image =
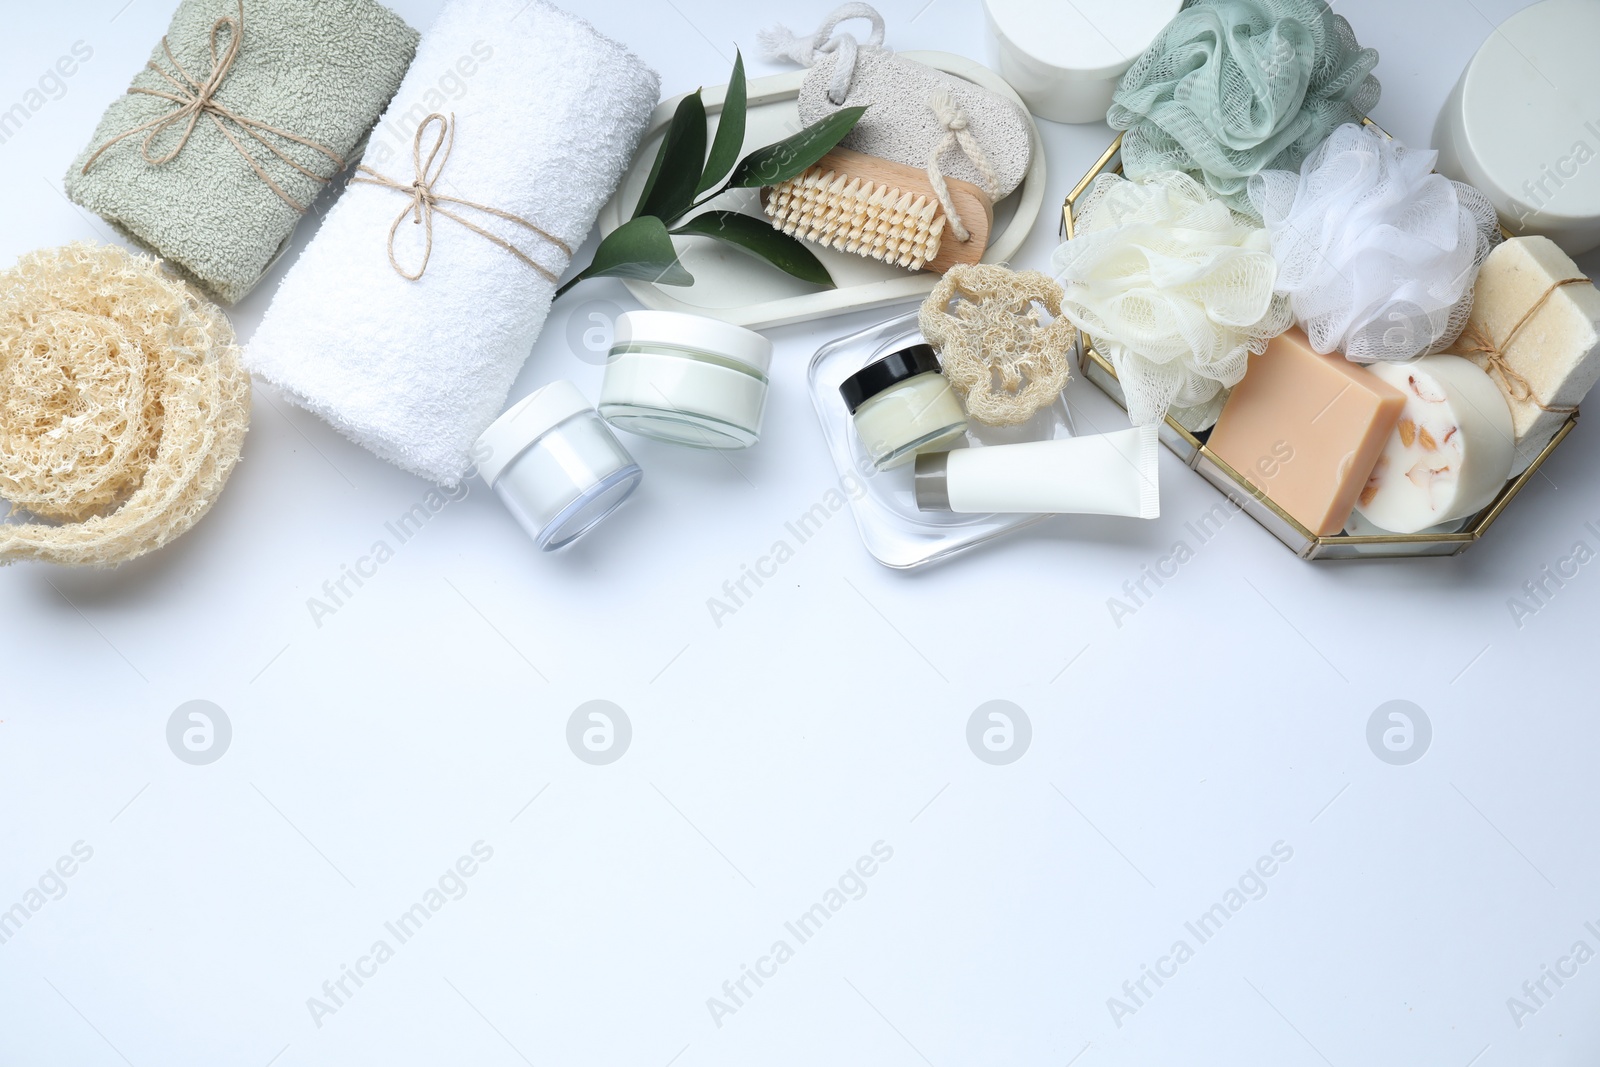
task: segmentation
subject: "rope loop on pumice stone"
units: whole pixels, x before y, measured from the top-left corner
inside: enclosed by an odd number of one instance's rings
[[[939,90],[929,99],[929,106],[946,133],[933,149],[926,168],[929,181],[950,225],[951,232],[958,241],[965,243],[971,239],[971,234],[960,219],[939,164],[940,158],[948,151],[959,149],[967,156],[979,173],[982,188],[992,201],[998,199],[1000,178],[970,130],[968,118],[948,90]]]
[[[799,37],[782,25],[758,33],[765,57],[771,60],[786,59],[808,67],[814,64],[818,53],[836,52],[837,56],[827,94],[830,101],[837,106],[842,106],[851,88],[860,45],[851,34],[833,32],[840,23],[856,19],[868,19],[872,29],[864,48],[882,49],[885,33],[885,24],[881,15],[867,3],[851,2],[836,8],[815,32],[805,37]]]

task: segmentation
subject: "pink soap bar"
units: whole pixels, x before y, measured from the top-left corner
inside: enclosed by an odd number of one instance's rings
[[[1272,340],[1262,354],[1251,359],[1246,376],[1232,391],[1207,444],[1208,449],[1314,534],[1325,536],[1341,532],[1405,404],[1404,394],[1336,352],[1325,356],[1314,351],[1302,330],[1295,328]]]

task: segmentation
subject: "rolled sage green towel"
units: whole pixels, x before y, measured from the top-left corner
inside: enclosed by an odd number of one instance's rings
[[[325,153],[266,129],[272,127],[348,160],[388,104],[414,56],[419,35],[397,15],[373,0],[244,0],[240,44],[212,99],[222,109],[200,112],[186,143],[167,161],[153,164],[182,143],[187,117],[161,130],[145,151],[148,130],[124,137],[94,157],[112,139],[177,111],[213,73],[213,29],[220,19],[238,20],[241,0],[180,0],[163,45],[154,47],[150,61],[186,89],[182,92],[148,65],[135,76],[132,86],[180,97],[180,101],[133,92],[114,100],[65,178],[67,195],[185,272],[211,295],[231,305],[251,291],[290,238],[303,212],[290,204],[309,205],[325,184],[275,157],[274,148],[314,175],[330,178],[338,168]],[[216,51],[225,63],[233,30],[225,23],[217,32]],[[230,136],[285,195],[281,196],[252,167]]]

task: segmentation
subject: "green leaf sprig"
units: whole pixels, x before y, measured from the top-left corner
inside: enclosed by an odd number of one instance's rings
[[[856,125],[866,108],[842,108],[788,138],[739,158],[746,130],[747,88],[742,56],[737,54],[718,126],[707,152],[708,133],[705,107],[699,89],[683,99],[673,115],[631,218],[602,240],[590,264],[557,290],[558,297],[586,278],[609,277],[642,279],[665,285],[692,286],[694,278],[678,259],[671,237],[705,236],[741,249],[806,282],[831,288],[833,283],[824,266],[805,244],[751,215],[725,210],[707,211],[692,218],[685,218],[731,189],[770,186],[798,176],[833,149]]]

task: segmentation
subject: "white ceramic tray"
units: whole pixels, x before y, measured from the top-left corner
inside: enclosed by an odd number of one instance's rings
[[[743,252],[707,238],[673,238],[681,260],[697,281],[690,287],[661,286],[637,279],[624,282],[636,298],[648,308],[700,314],[757,329],[922,298],[936,285],[936,274],[911,273],[859,256],[811,245],[838,287],[826,291],[793,278]],[[1045,189],[1045,155],[1036,125],[1027,116],[1032,139],[1031,164],[1020,187],[995,208],[995,228],[983,262],[1006,262],[1019,250],[1041,211]],[[749,80],[744,153],[799,132],[798,93],[807,71],[803,70]],[[636,204],[666,128],[684,94],[662,102],[655,111],[635,159],[611,201],[599,213],[602,236],[624,223]],[[1026,117],[1028,112],[1017,94],[999,75],[973,60],[946,52],[912,51],[903,56],[981,85],[1013,100]],[[760,217],[759,189],[731,190],[706,209],[738,210]],[[720,116],[727,86],[718,86],[701,92],[708,116]]]

